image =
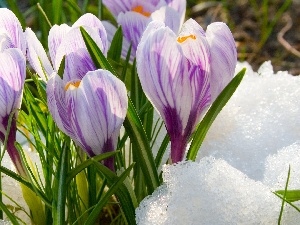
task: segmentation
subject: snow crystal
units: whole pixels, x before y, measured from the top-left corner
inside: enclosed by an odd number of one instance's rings
[[[206,137],[198,155],[198,159],[211,155],[215,157],[224,159],[231,165],[245,173],[250,177],[260,181],[263,177],[265,160],[268,155],[276,153],[280,149],[292,144],[300,139],[300,121],[299,117],[300,113],[300,77],[296,77],[289,75],[285,72],[281,72],[274,75],[270,62],[265,62],[256,73],[249,69],[248,63],[238,64],[237,71],[246,66],[248,70],[244,78],[234,94],[215,120]]]

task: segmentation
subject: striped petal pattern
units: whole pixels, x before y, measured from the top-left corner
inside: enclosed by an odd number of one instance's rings
[[[211,104],[212,88],[216,88],[217,84],[213,84],[211,78],[212,74],[220,71],[215,68],[223,67],[226,71],[230,71],[230,75],[220,78],[222,83],[224,79],[228,83],[233,75],[234,71],[231,71],[231,67],[236,65],[236,51],[232,43],[222,43],[228,49],[227,56],[220,49],[220,42],[224,41],[228,37],[228,33],[219,32],[215,32],[215,40],[208,39],[207,35],[200,25],[191,19],[184,23],[180,33],[177,35],[168,27],[163,23],[156,21],[151,22],[144,33],[140,43],[137,49],[137,68],[142,87],[147,96],[164,120],[171,142],[171,161],[175,163],[182,160],[184,156],[186,146],[190,136],[201,119],[207,108]],[[214,65],[223,60],[229,64]],[[226,59],[217,59],[225,55]]]
[[[8,38],[11,45],[7,47],[19,48],[25,56],[26,49],[26,45],[25,38],[23,32],[23,30],[19,21],[13,12],[8,9],[4,8],[0,8],[0,35],[1,37],[1,33],[6,33],[7,37]]]
[[[80,80],[75,80],[67,82],[63,81],[56,73],[52,76],[47,85],[48,107],[58,127],[75,141],[77,145],[83,149],[91,156],[110,151],[115,150],[120,129],[126,115],[128,101],[126,88],[123,82],[122,82],[108,71],[99,69],[99,70],[89,72]],[[110,159],[104,164],[113,170],[113,161]]]
[[[177,33],[180,27],[183,22],[185,12],[186,2],[181,0],[165,1],[166,0],[136,1],[133,0],[129,1],[120,1],[104,0],[103,2],[106,6],[113,14],[117,19],[118,24],[122,26],[124,36],[128,42],[132,43],[134,57],[137,46],[140,41],[141,37],[147,26],[150,22],[155,20],[163,22],[168,26],[175,32]]]

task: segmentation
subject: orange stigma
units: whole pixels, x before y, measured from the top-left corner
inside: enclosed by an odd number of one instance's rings
[[[143,6],[138,5],[138,6],[133,7],[132,10],[134,12],[140,13],[141,14],[147,17],[150,17],[151,13],[144,11],[144,10]]]
[[[179,43],[183,43],[185,41],[189,38],[193,39],[194,41],[196,38],[196,36],[194,35],[187,35],[189,36],[178,37],[177,40]]]
[[[71,81],[67,83],[64,89],[65,89],[66,92],[69,88],[78,88],[80,84],[81,81]]]

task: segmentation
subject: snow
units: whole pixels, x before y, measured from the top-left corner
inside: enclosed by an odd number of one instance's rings
[[[294,77],[285,72],[274,73],[270,62],[265,62],[255,74],[248,63],[239,63],[236,68],[237,72],[246,67],[247,73],[237,90],[214,122],[201,147],[196,162],[182,162],[176,165],[163,165],[163,177],[164,183],[154,193],[143,200],[136,211],[136,219],[138,224],[143,225],[151,224],[155,225],[180,224],[212,224],[216,225],[243,224],[277,224],[282,201],[272,192],[285,187],[289,165],[291,169],[289,188],[296,189],[300,187],[300,77]],[[294,225],[300,222],[300,213],[290,206],[285,204],[282,220],[282,224]]]

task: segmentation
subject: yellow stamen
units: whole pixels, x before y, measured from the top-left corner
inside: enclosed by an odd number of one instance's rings
[[[178,37],[177,40],[179,43],[183,43],[185,41],[189,38],[193,39],[194,41],[196,38],[196,36],[194,35],[187,35],[189,36]]]
[[[135,12],[139,13],[147,17],[150,17],[151,13],[150,13],[146,11],[144,11],[143,6],[138,5],[138,6],[132,8],[132,11]]]
[[[65,89],[66,92],[69,88],[78,88],[80,84],[81,81],[71,81],[67,83],[64,89]]]

